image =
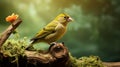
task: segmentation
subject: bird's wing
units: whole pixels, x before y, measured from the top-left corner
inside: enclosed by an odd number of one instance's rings
[[[58,24],[50,25],[53,23],[49,23],[46,27],[44,27],[41,31],[37,33],[35,37],[30,40],[35,40],[43,38],[55,32],[56,30],[55,29],[57,25]]]

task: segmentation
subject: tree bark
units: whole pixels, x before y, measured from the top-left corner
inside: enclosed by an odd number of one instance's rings
[[[18,19],[16,20],[3,32],[0,37],[0,49],[1,47],[11,34],[20,24],[22,21],[21,19]]]
[[[103,62],[104,65],[108,67],[120,67],[120,62]]]
[[[69,53],[67,48],[65,47],[63,43],[56,43],[54,42],[50,47],[48,51],[44,52],[40,51],[39,53],[34,51],[25,51],[25,55],[26,53],[28,63],[35,64],[36,66],[39,65],[37,66],[41,65],[39,66],[52,67],[68,67],[67,63],[69,62],[69,54],[67,53]]]
[[[49,49],[46,51],[31,51],[25,50],[24,54],[25,54],[24,58],[23,56],[19,56],[18,59],[19,59],[17,64],[16,62],[12,63],[8,60],[11,59],[15,58],[13,57],[11,57],[7,56],[7,57],[2,54],[4,53],[0,53],[0,59],[3,61],[0,61],[0,67],[10,67],[8,66],[15,67],[70,67],[68,63],[70,62],[69,60],[70,58],[68,52],[69,54],[67,47],[65,47],[63,43],[55,43],[54,41],[54,43],[50,45]]]

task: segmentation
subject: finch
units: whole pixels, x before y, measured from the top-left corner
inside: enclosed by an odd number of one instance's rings
[[[41,42],[44,42],[49,44],[58,40],[64,35],[66,31],[67,25],[71,20],[72,22],[72,18],[68,15],[64,13],[62,13],[58,15],[54,20],[49,23],[35,35],[36,36],[31,39],[32,43],[25,49],[28,49],[33,46],[33,44]]]

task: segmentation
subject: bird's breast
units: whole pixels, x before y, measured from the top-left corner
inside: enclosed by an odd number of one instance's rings
[[[65,27],[61,24],[59,24],[56,28],[55,39],[58,40],[64,35],[66,31],[66,27]]]
[[[66,31],[66,27],[61,24],[58,24],[56,28],[56,33],[57,35],[61,35],[62,36]]]
[[[46,37],[45,40],[49,43],[54,42],[58,40],[64,35],[66,31],[66,27],[61,24],[58,24],[55,29],[55,32]]]

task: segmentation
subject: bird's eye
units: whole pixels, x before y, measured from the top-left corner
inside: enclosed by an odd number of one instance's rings
[[[63,18],[67,19],[70,18],[66,16]]]
[[[68,17],[65,16],[64,18],[66,19]]]

